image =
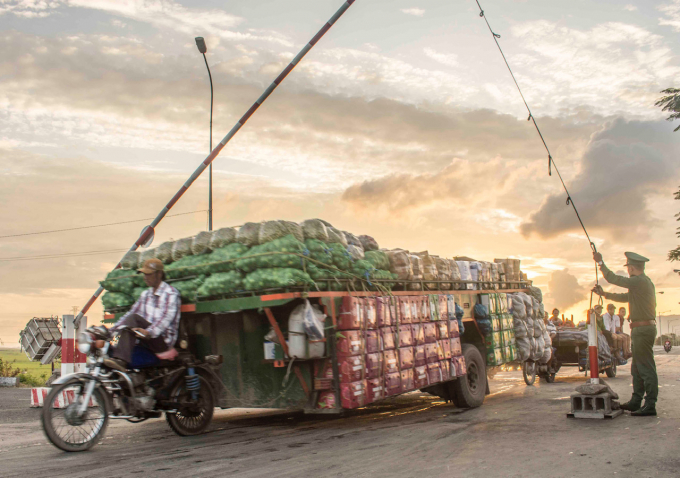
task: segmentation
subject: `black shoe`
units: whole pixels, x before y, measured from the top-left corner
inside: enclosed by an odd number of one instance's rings
[[[126,364],[123,360],[115,358],[108,358],[103,361],[104,365],[109,368],[123,372],[126,372],[127,370]]]
[[[656,410],[654,405],[645,405],[645,406],[641,408],[638,410],[631,412],[631,416],[656,416],[657,414]]]
[[[620,409],[628,411],[634,412],[640,409],[640,405],[641,404],[630,401],[620,405]]]

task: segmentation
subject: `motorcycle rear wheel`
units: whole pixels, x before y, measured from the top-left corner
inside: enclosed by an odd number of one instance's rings
[[[194,402],[191,398],[191,392],[186,389],[186,384],[184,380],[180,380],[173,388],[170,394],[170,400],[182,404],[176,412],[172,413],[166,413],[166,420],[171,429],[177,434],[181,436],[189,436],[201,434],[208,426],[212,420],[214,409],[214,395],[211,387],[208,381],[200,376],[200,389],[198,393],[198,399]]]
[[[92,394],[92,406],[88,406],[85,414],[81,417],[77,416],[76,409],[82,402],[86,382],[68,382],[51,388],[52,389],[44,401],[42,419],[43,430],[51,443],[61,450],[69,452],[75,452],[88,450],[101,440],[107,428],[109,417],[108,401],[105,392],[97,385]],[[56,408],[55,405],[64,406],[64,399],[74,402],[63,408]]]

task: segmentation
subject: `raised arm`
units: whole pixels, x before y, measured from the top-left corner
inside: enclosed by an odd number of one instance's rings
[[[604,292],[603,296],[605,299],[612,300],[616,302],[629,302],[629,296],[628,292],[624,293],[618,293]]]

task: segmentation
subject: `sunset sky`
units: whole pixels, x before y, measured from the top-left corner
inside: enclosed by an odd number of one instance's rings
[[[523,269],[544,292],[547,310],[556,306],[580,319],[585,309],[595,275],[589,246],[555,174],[548,176],[548,157],[474,0],[357,0],[250,120],[214,163],[214,228],[261,220],[323,218],[341,229],[374,236],[382,247],[427,251],[444,256],[464,255],[491,261],[497,257],[521,258]],[[205,36],[215,89],[214,138],[216,144],[341,4],[343,0],[194,0],[0,0],[0,225],[0,236],[153,218],[208,153],[209,85],[205,65],[193,39]],[[680,314],[680,264],[665,261],[668,250],[677,246],[675,215],[680,209],[672,194],[680,186],[679,133],[654,103],[663,88],[680,87],[680,0],[654,2],[483,0],[483,6],[592,237],[612,270],[623,271],[624,251],[631,250],[651,258],[647,271],[660,294],[658,312]],[[85,303],[122,252],[40,259],[34,256],[128,249],[144,226],[143,222],[49,234],[0,238],[0,339],[7,345],[15,344],[25,323],[34,316],[62,315]],[[207,227],[205,211],[168,218],[157,228],[155,244],[196,234]],[[178,203],[170,214],[207,210],[207,179],[204,175]],[[88,315],[98,321],[103,311],[98,302]]]

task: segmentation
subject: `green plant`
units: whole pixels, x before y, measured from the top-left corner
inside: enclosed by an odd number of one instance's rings
[[[11,362],[4,361],[0,357],[0,376],[5,377],[15,377],[21,374],[21,370],[15,366],[16,360],[14,360]]]
[[[23,373],[19,375],[20,383],[33,387],[39,387],[44,386],[47,380],[47,373],[44,373],[39,376],[37,376],[27,373]]]

